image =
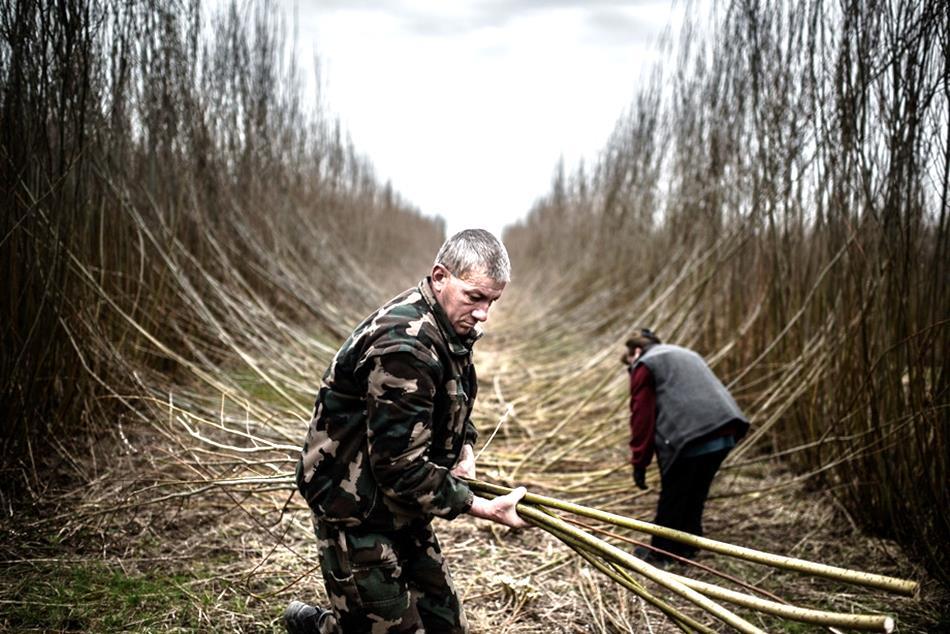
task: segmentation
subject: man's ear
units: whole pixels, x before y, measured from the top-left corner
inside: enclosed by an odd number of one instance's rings
[[[450,274],[448,270],[442,264],[435,264],[430,275],[432,283],[433,289],[440,292],[446,283]]]

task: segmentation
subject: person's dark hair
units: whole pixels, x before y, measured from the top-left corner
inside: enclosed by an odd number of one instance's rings
[[[648,328],[640,328],[637,334],[626,341],[626,346],[630,353],[632,354],[636,348],[646,349],[648,347],[652,345],[661,343],[660,339],[653,331]]]
[[[445,241],[435,258],[435,264],[443,266],[457,277],[462,277],[474,270],[482,271],[488,277],[498,282],[510,282],[510,261],[504,245],[491,233],[482,229],[468,229],[457,233]]]

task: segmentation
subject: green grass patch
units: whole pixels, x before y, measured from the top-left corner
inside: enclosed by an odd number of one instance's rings
[[[148,630],[160,625],[161,629],[176,628],[191,629],[199,627],[193,607],[195,602],[211,604],[215,601],[213,595],[203,596],[187,587],[193,576],[159,571],[128,574],[99,562],[21,564],[6,567],[1,571],[4,601],[0,610],[0,629],[26,630],[93,631]]]
[[[230,378],[238,385],[244,395],[250,400],[255,402],[272,404],[277,405],[286,405],[287,401],[255,372],[250,370],[241,370],[230,374]]]

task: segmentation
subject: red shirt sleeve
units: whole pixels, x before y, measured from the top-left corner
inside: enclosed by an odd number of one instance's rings
[[[652,460],[654,449],[656,410],[656,397],[653,377],[646,365],[640,364],[630,375],[630,461],[634,466],[646,468]]]

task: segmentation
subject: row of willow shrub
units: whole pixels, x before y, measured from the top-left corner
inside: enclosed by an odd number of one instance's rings
[[[694,24],[684,27],[674,71],[658,68],[617,126],[595,165],[557,170],[551,190],[505,238],[520,270],[532,269],[532,283],[558,299],[558,311],[567,318],[596,295],[605,314],[639,327],[638,316],[666,290],[653,281],[672,278],[699,257],[710,256],[700,276],[680,288],[679,308],[653,327],[668,341],[692,341],[700,351],[714,352],[735,341],[719,368],[740,389],[764,384],[787,393],[802,391],[769,441],[774,451],[786,450],[799,469],[820,473],[814,484],[831,489],[868,530],[898,539],[946,583],[950,583],[950,560],[943,545],[950,530],[948,379],[950,375],[950,286],[947,281],[950,78],[950,33],[945,3],[932,0],[828,3],[823,0],[772,2],[733,0],[724,4],[705,35]],[[795,365],[804,366],[800,381],[782,385],[768,383],[773,371]]]
[[[141,372],[152,368],[173,380],[184,362],[215,360],[232,348],[252,350],[257,343],[249,314],[266,311],[288,320],[312,320],[316,327],[338,337],[339,322],[370,306],[395,285],[395,276],[370,276],[367,271],[421,270],[443,236],[443,221],[423,217],[375,178],[371,167],[326,113],[305,106],[284,26],[263,4],[230,3],[211,17],[196,0],[8,0],[0,8],[0,172],[4,210],[0,222],[0,272],[6,291],[0,294],[0,417],[4,422],[2,452],[8,469],[54,454],[66,461],[78,444],[56,440],[101,432],[114,417],[116,400],[136,392]]]

